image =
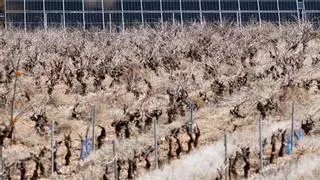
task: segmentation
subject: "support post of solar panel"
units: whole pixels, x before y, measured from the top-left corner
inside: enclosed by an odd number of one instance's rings
[[[299,26],[301,24],[300,15],[300,11],[299,13],[300,8],[299,10],[298,0],[296,0],[296,4],[297,14],[298,22]]]
[[[298,12],[299,17],[301,17],[300,20],[303,24],[305,21],[304,11],[305,9],[304,4],[304,0],[297,0],[297,5],[299,14]]]
[[[4,0],[4,8],[5,18],[4,22],[5,21],[4,23],[5,27],[6,32],[8,29],[7,25],[8,27],[7,20],[7,0]]]
[[[62,0],[63,5],[62,3],[63,13],[63,28],[65,29],[66,28],[65,17],[65,0]]]
[[[175,24],[175,13],[173,11],[172,16],[172,22],[174,26]]]
[[[121,0],[121,15],[122,27],[122,31],[123,33],[125,29],[124,18],[124,13],[123,0]]]
[[[83,28],[84,30],[86,25],[85,18],[85,5],[84,0],[82,0],[82,11],[83,19],[82,17],[83,23]]]
[[[220,22],[220,26],[222,26],[222,18],[221,5],[221,0],[218,1],[219,9],[219,16]]]
[[[237,22],[238,20],[238,26],[240,26],[241,28],[242,25],[241,12],[240,0],[238,0],[238,11],[237,15],[238,17]]]
[[[27,25],[26,22],[27,24],[26,19],[26,0],[24,0],[24,28],[25,32],[27,29]]]
[[[184,24],[183,19],[182,6],[182,0],[179,0],[179,4],[180,14],[181,26],[183,27]]]
[[[47,30],[47,15],[48,14],[44,13],[44,29]]]
[[[111,13],[107,14],[109,15],[109,33],[112,33],[112,22]]]
[[[281,16],[280,11],[279,0],[277,0],[277,5],[278,19],[279,27],[281,27]]]
[[[63,25],[63,15],[60,15],[60,26],[62,29]]]
[[[43,0],[43,16],[44,20],[43,21],[44,25],[43,23],[44,26],[44,29],[47,30],[47,17],[45,5],[45,0]]]
[[[105,29],[105,23],[104,10],[104,0],[101,0],[101,4],[102,16],[102,27],[104,31]]]
[[[141,18],[142,26],[144,26],[144,22],[143,9],[143,5],[142,0],[140,0],[140,8]],[[160,0],[160,4],[161,2],[161,0]]]
[[[301,11],[302,15],[302,22],[305,23],[306,22],[305,9],[304,1],[303,1],[299,3],[302,3],[303,7],[302,8],[302,13]]]
[[[162,29],[163,27],[163,13],[162,0],[160,0],[160,14],[161,18],[160,16],[161,24]]]
[[[262,24],[261,17],[260,3],[260,0],[257,0],[258,16],[259,24],[260,28]]]
[[[203,20],[202,11],[202,7],[201,0],[199,0],[199,10],[200,20],[200,24],[203,25]]]

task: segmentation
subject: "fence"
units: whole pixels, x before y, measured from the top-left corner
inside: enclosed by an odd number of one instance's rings
[[[64,28],[69,27],[79,27],[87,29],[94,28],[105,29],[111,31],[118,31],[135,26],[146,25],[144,24],[162,26],[166,23],[178,23],[182,25],[192,22],[209,23],[221,24],[225,22],[230,22],[240,26],[244,25],[252,21],[259,22],[260,24],[264,21],[270,21],[280,25],[286,22],[301,22],[306,20],[317,23],[320,16],[320,1],[314,0],[5,0],[5,23],[6,27],[11,26],[27,29],[39,28],[58,27]]]

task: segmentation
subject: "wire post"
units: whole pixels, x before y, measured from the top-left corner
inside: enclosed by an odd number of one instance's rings
[[[54,121],[52,121],[51,128],[51,173],[54,174],[54,168],[55,170],[54,165],[54,152],[55,150],[54,145],[55,147],[54,140],[54,127],[55,129],[54,125]]]
[[[153,125],[154,125],[153,129],[154,141],[155,157],[155,169],[158,169],[158,149],[157,145],[158,147],[157,140],[157,121],[154,117],[153,119]]]
[[[263,151],[262,138],[263,140],[262,135],[262,125],[261,120],[262,122],[262,117],[260,114],[259,123],[259,138],[260,154],[260,176],[263,172]]]
[[[294,133],[295,119],[295,104],[293,100],[292,105],[292,115],[291,130],[291,138],[290,136],[291,140],[291,152],[293,152],[294,140]]]
[[[224,140],[225,154],[225,179],[228,180],[228,157],[227,150],[228,152],[227,145],[227,135],[225,132],[224,136]]]
[[[116,146],[117,140],[113,140],[113,148],[114,162],[114,176],[115,180],[119,180],[119,177],[117,169],[117,157]]]
[[[92,149],[94,152],[95,148],[95,132],[96,118],[96,105],[92,105]]]

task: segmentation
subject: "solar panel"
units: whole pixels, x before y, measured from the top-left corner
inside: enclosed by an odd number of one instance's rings
[[[28,23],[43,26],[47,17],[47,24],[61,26],[63,19],[67,25],[83,27],[84,26],[89,28],[93,26],[104,27],[111,27],[110,22],[115,23],[117,28],[119,24],[133,25],[144,22],[149,23],[161,23],[161,16],[165,22],[186,22],[199,21],[201,18],[207,22],[220,21],[220,13],[223,20],[230,22],[245,23],[256,20],[260,13],[261,20],[278,22],[278,11],[280,12],[282,21],[297,21],[297,17],[301,18],[302,11],[299,17],[297,9],[305,9],[304,14],[320,12],[320,0],[251,0],[64,0],[64,5],[63,7],[63,0],[25,0],[27,17],[24,17],[24,0],[7,0],[6,6],[9,24],[16,24],[20,25],[24,23],[24,18],[27,18]],[[61,11],[65,8],[65,13]],[[260,6],[260,12],[258,11]],[[65,14],[65,17],[61,17]]]
[[[243,10],[258,10],[258,1],[256,0],[241,0],[240,3],[240,9]]]
[[[277,0],[259,0],[260,10],[271,10],[276,11],[278,8],[277,4]]]
[[[282,10],[297,10],[297,4],[296,0],[279,0],[279,9]]]
[[[304,0],[305,10],[320,10],[320,1],[318,0]]]

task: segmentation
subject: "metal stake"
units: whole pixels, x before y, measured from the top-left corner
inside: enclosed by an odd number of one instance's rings
[[[117,157],[116,146],[117,140],[113,140],[113,148],[114,162],[114,172],[115,180],[119,180],[119,177],[117,169]]]
[[[158,169],[158,149],[157,145],[158,147],[157,140],[157,121],[154,117],[153,122],[153,126],[154,124],[153,130],[154,140],[155,156],[155,169]]]
[[[54,153],[55,149],[54,145],[55,147],[54,138],[54,127],[55,129],[54,124],[56,122],[52,121],[51,128],[51,171],[53,175],[54,173]]]
[[[96,117],[96,105],[93,105],[92,108],[92,149],[94,152],[95,148],[95,131]]]
[[[292,105],[292,116],[291,131],[291,152],[293,152],[294,140],[294,133],[295,119],[295,104],[293,100]]]
[[[193,123],[193,112],[194,104],[192,104],[194,103],[190,104],[190,114],[189,127],[189,131],[192,137],[193,129],[192,127]]]
[[[224,139],[225,153],[225,179],[228,180],[228,161],[227,146],[227,135],[225,132]]]
[[[262,116],[260,116],[259,121],[259,138],[260,154],[260,174],[264,173],[263,172],[263,147],[262,140],[263,139],[262,135],[263,137],[262,132],[262,125],[261,120],[262,122]]]

